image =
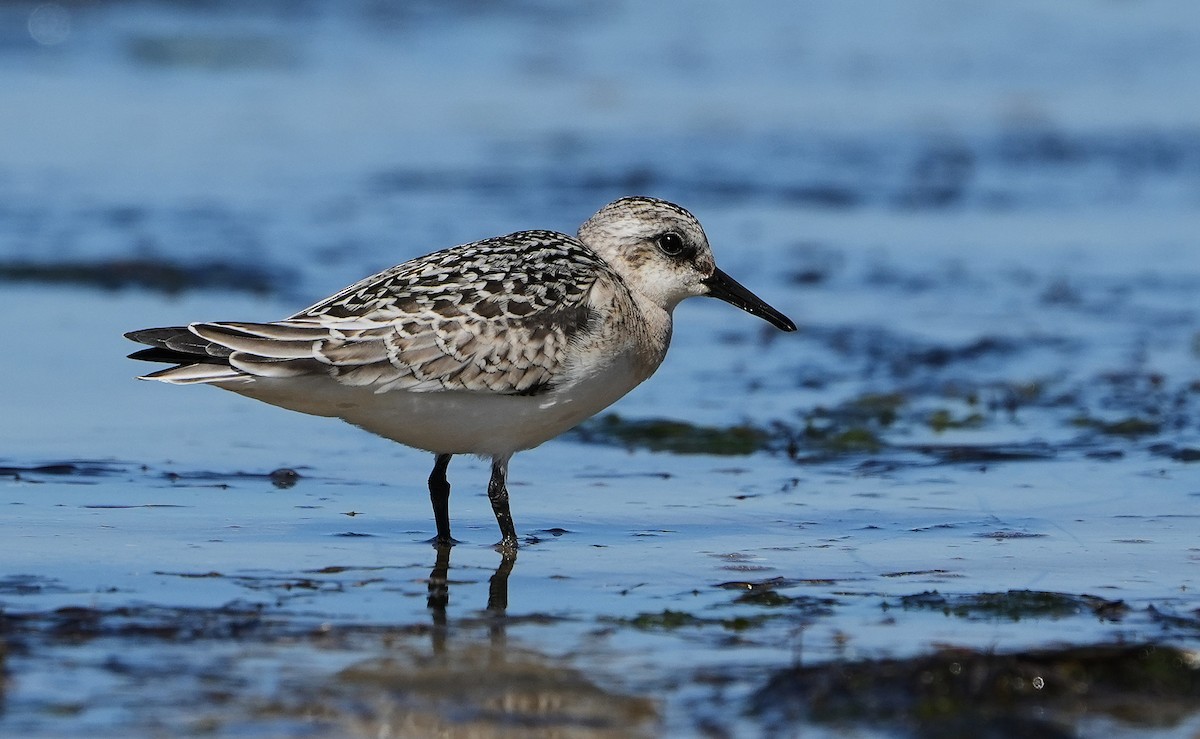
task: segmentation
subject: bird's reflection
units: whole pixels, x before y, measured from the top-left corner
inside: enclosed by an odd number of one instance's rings
[[[655,702],[645,697],[609,691],[593,682],[591,667],[548,655],[514,637],[510,643],[506,634],[509,578],[515,567],[515,555],[504,556],[488,581],[486,609],[469,616],[448,618],[451,587],[474,594],[479,586],[475,568],[452,571],[450,547],[439,547],[428,579],[427,604],[432,622],[430,647],[407,627],[392,636],[379,654],[340,670],[335,688],[345,692],[354,707],[349,734],[364,736],[468,736],[483,739],[518,736],[539,739],[568,736],[584,739],[605,739],[615,736],[652,736],[659,719]]]
[[[449,604],[451,546],[436,546],[436,560],[428,579],[427,606],[431,614],[433,650],[440,655],[445,653],[448,628],[447,617],[447,608]],[[496,570],[489,579],[488,595],[485,613],[489,619],[489,632],[492,648],[502,652],[506,640],[505,621],[508,604],[508,581],[516,562],[516,553],[504,553]]]

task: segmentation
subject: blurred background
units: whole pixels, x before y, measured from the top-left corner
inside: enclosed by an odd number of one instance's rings
[[[604,203],[632,193],[662,197],[689,207],[704,224],[722,267],[802,324],[802,335],[748,363],[735,350],[712,354],[713,333],[727,345],[775,340],[767,326],[737,322],[711,301],[688,301],[665,371],[687,373],[697,386],[638,389],[634,413],[729,423],[727,395],[748,389],[743,418],[808,418],[810,408],[917,383],[941,394],[950,379],[967,393],[991,382],[1002,405],[1032,385],[1090,386],[1101,373],[1167,373],[1189,383],[1200,271],[1200,96],[1200,6],[1185,0],[1016,0],[999,4],[762,2],[749,9],[720,2],[441,2],[193,0],[186,2],[3,2],[0,12],[0,286],[61,285],[53,300],[65,327],[120,287],[144,288],[159,301],[141,317],[110,316],[97,330],[113,337],[94,354],[116,354],[127,348],[117,334],[145,323],[223,319],[270,320],[292,312],[372,272],[439,248],[520,229],[547,228],[570,232]],[[61,380],[47,394],[17,393],[36,419],[50,395],[69,408]],[[9,312],[45,324],[53,319],[15,299]],[[971,366],[946,368],[928,356],[969,360]],[[49,420],[47,436],[59,440],[62,425]],[[93,425],[80,441],[111,433]],[[179,298],[211,291],[184,309]],[[1082,415],[1102,416],[1099,398]]]
[[[3,2],[0,6],[0,276],[30,276],[29,267],[68,263],[84,270],[102,260],[148,260],[107,280],[166,280],[153,266],[248,269],[229,281],[314,297],[373,270],[446,245],[522,228],[570,230],[604,203],[623,194],[651,194],[679,202],[697,212],[726,261],[771,259],[777,268],[806,270],[816,249],[930,249],[969,260],[1009,252],[1038,261],[1067,246],[1107,259],[1113,250],[1155,259],[1191,259],[1200,181],[1200,7],[1185,0],[1020,0],[990,4],[761,2],[748,8],[720,2],[382,1],[195,0],[179,2]]]

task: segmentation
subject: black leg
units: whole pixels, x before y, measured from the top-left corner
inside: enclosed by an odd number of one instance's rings
[[[503,550],[516,550],[518,545],[515,527],[510,513],[508,492],[506,486],[507,465],[508,457],[494,457],[492,463],[492,472],[488,487],[488,495],[501,532],[502,538],[497,547]]]
[[[448,506],[450,491],[450,486],[446,476],[447,468],[452,456],[451,454],[437,454],[435,461],[435,465],[429,477],[428,484],[435,520],[437,533],[432,542],[437,546],[451,546],[457,542],[451,537]]]

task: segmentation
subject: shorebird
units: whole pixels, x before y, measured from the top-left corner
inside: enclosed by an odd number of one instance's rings
[[[286,319],[270,323],[209,322],[128,332],[127,338],[151,346],[129,357],[174,365],[139,378],[181,385],[208,384],[293,411],[338,418],[381,436],[437,455],[428,483],[436,525],[435,545],[451,546],[447,468],[454,454],[471,454],[492,459],[487,493],[502,536],[498,548],[512,551],[519,545],[506,486],[508,462],[514,453],[536,447],[604,409],[652,375],[664,359],[671,338],[673,309],[686,297],[717,297],[788,332],[797,329],[792,321],[717,268],[705,232],[690,211],[661,199],[628,196],[606,205],[578,228],[577,237],[546,230],[524,231],[456,246],[408,261],[364,279]]]

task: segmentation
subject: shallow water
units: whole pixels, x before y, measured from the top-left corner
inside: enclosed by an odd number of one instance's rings
[[[708,5],[685,14],[596,3],[568,11],[554,6],[266,4],[66,6],[68,36],[40,46],[28,31],[39,6],[7,3],[0,99],[11,135],[0,140],[0,305],[11,329],[1,392],[0,483],[5,558],[0,573],[0,733],[16,735],[519,736],[946,735],[981,726],[995,734],[1193,736],[1200,728],[1197,666],[1200,487],[1200,126],[1188,83],[1200,78],[1200,41],[1191,4],[1013,3],[992,11],[916,3],[909,15],[782,3],[748,19]],[[425,542],[433,528],[424,482],[432,460],[339,423],[289,414],[211,389],[138,384],[123,330],[200,319],[273,320],[366,273],[438,247],[527,226],[570,230],[608,199],[637,191],[674,199],[697,212],[725,269],[803,325],[791,336],[710,300],[681,305],[672,352],[658,375],[589,426],[513,460],[513,514],[527,543],[514,562],[497,554],[483,462],[456,457],[451,469],[456,546],[445,560]]]

